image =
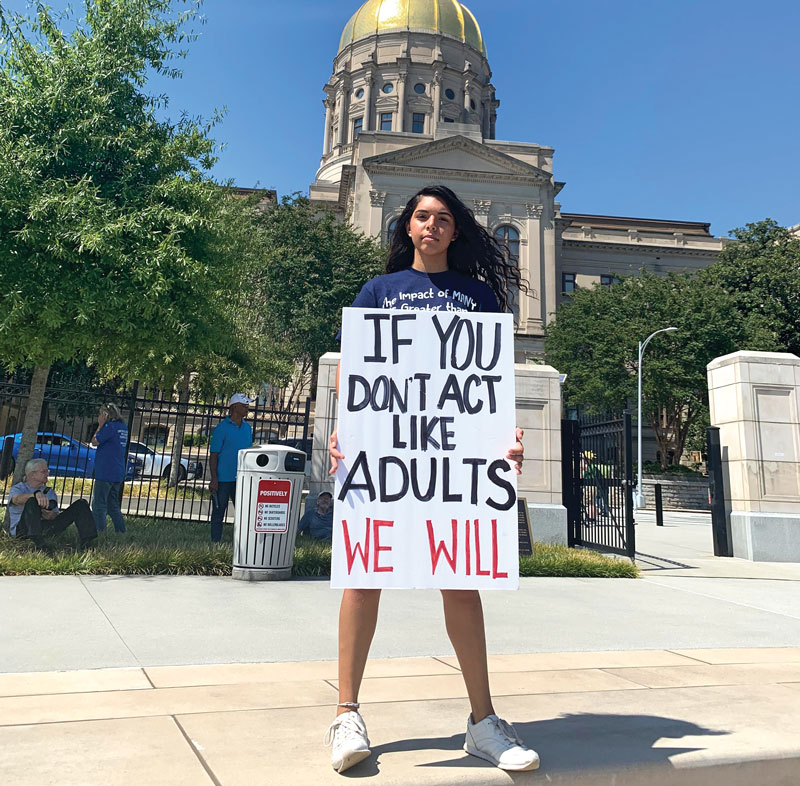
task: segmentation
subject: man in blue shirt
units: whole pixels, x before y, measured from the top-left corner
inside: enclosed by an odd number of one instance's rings
[[[104,404],[100,409],[98,417],[98,428],[90,443],[96,447],[92,512],[97,532],[105,531],[107,526],[107,515],[110,515],[116,532],[124,533],[126,529],[120,506],[126,467],[126,451],[128,440],[128,426],[123,422],[120,410],[115,404]]]
[[[307,502],[305,512],[298,525],[298,535],[308,534],[311,538],[330,541],[332,537],[333,515],[333,498],[331,492],[323,491],[318,496],[312,507]]]
[[[237,463],[239,450],[252,447],[252,431],[249,423],[245,421],[252,399],[238,392],[229,399],[229,415],[217,424],[211,435],[209,467],[211,476],[209,485],[212,501],[212,509],[210,525],[212,542],[221,542],[223,528],[223,519],[229,502],[235,503]]]

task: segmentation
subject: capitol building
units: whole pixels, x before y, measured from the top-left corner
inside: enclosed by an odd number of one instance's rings
[[[495,138],[499,105],[480,25],[468,8],[456,0],[367,0],[344,25],[331,76],[324,88],[325,117],[321,163],[310,189],[311,200],[329,205],[364,233],[387,241],[406,202],[421,186],[442,183],[452,188],[473,211],[478,221],[505,243],[530,287],[517,301],[517,362],[542,355],[544,328],[558,307],[577,287],[610,286],[617,275],[635,272],[643,267],[658,273],[699,269],[712,263],[727,240],[710,235],[708,223],[570,213],[562,211],[561,194],[566,184],[558,180],[554,146]]]

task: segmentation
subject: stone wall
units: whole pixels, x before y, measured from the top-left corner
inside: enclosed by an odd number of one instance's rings
[[[662,488],[662,504],[664,509],[681,510],[695,510],[710,511],[710,506],[708,500],[708,483],[707,479],[699,480],[669,480],[644,476],[643,481],[643,487],[645,498],[645,509],[655,509],[655,485],[660,484]]]

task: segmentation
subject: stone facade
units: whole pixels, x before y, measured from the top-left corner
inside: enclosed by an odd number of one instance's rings
[[[800,561],[800,357],[787,353],[738,352],[715,359],[708,367],[711,424],[720,427],[726,508],[730,516],[734,555],[746,558],[779,561]]]
[[[486,52],[477,22],[461,4],[443,0],[368,0],[346,25],[330,79],[324,88],[323,156],[310,193],[311,199],[330,205],[364,232],[386,242],[405,203],[421,186],[440,183],[450,186],[474,212],[478,221],[505,241],[530,289],[517,300],[516,358],[519,363],[542,356],[544,328],[573,286],[611,285],[616,275],[636,273],[644,266],[653,271],[694,270],[712,263],[726,241],[712,236],[706,223],[563,213],[557,197],[565,184],[554,177],[554,147],[535,143],[496,140],[497,99]]]

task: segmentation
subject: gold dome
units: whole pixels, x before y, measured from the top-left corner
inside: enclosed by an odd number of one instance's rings
[[[456,0],[367,0],[351,18],[345,27],[341,37],[339,51],[358,39],[383,32],[398,30],[417,30],[441,34],[460,40],[486,56],[486,51],[480,29],[472,13],[461,3]]]

